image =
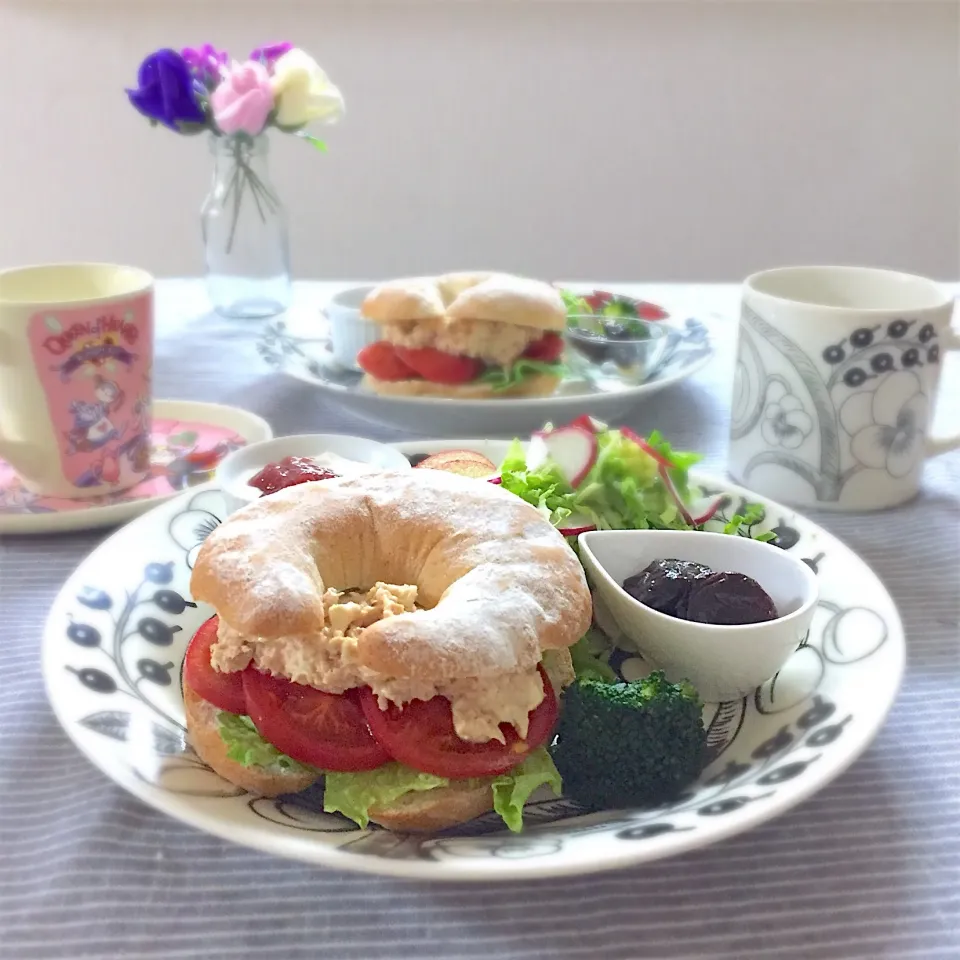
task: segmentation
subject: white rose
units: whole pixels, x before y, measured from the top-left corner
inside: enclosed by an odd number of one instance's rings
[[[342,118],[345,108],[343,98],[336,86],[332,84],[323,70],[310,55],[298,48],[293,48],[278,58],[273,67],[272,86],[277,110],[276,123],[282,127],[298,127],[314,121],[333,123]]]

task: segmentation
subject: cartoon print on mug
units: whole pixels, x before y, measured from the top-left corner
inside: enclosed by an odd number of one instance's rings
[[[149,450],[133,458],[125,455],[144,443],[135,436],[149,433],[149,379],[150,349],[142,349],[152,338],[150,299],[144,295],[115,308],[108,305],[42,311],[31,317],[28,327],[37,373],[44,384],[50,417],[60,439],[60,457],[64,474],[75,488],[91,490],[123,483],[129,486],[141,480],[149,469]],[[130,399],[147,398],[138,422]]]
[[[929,403],[915,370],[940,362],[935,330],[929,322],[917,329],[915,320],[900,317],[887,323],[861,327],[821,350],[822,371],[800,347],[744,304],[735,379],[732,439],[742,439],[760,424],[761,435],[769,448],[752,455],[740,478],[747,484],[757,468],[775,466],[795,475],[814,489],[818,502],[838,502],[865,486],[896,482],[922,467]],[[776,352],[764,361],[759,345],[765,342]],[[767,364],[778,366],[778,372],[768,372]]]
[[[71,456],[78,452],[85,452],[98,449],[121,436],[123,429],[115,426],[110,417],[123,406],[125,398],[124,393],[116,383],[105,379],[99,375],[94,375],[94,401],[86,401],[79,399],[72,400],[70,404],[70,412],[73,418],[73,424],[67,435],[67,455]]]

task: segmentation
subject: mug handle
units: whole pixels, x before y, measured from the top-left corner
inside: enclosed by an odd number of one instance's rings
[[[932,436],[927,439],[926,446],[926,453],[928,457],[935,456],[960,448],[960,432],[950,436],[938,437]],[[946,328],[945,335],[942,343],[945,352],[960,351],[960,334],[951,326]]]

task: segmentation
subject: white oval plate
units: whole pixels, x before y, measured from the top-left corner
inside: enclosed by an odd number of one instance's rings
[[[822,598],[807,645],[799,649],[778,676],[744,700],[708,705],[704,711],[712,760],[696,785],[677,801],[656,809],[613,811],[579,817],[569,801],[547,797],[527,806],[525,831],[510,835],[492,814],[444,835],[411,838],[379,829],[359,830],[346,819],[247,794],[207,769],[185,743],[179,669],[187,639],[211,611],[194,607],[187,597],[190,565],[203,538],[218,521],[224,504],[217,489],[189,493],[163,505],[114,534],[79,566],[60,592],[47,621],[43,643],[43,671],[50,701],[62,727],[95,765],[138,798],[184,822],[218,836],[277,855],[336,868],[435,880],[512,880],[586,873],[630,866],[710,844],[768,821],[811,796],[846,769],[872,741],[895,699],[904,667],[905,642],[895,603],[866,564],[835,538],[794,512],[718,479],[701,478],[702,487],[730,493],[729,514],[743,497],[766,506],[766,525],[819,572]],[[498,463],[506,448],[505,442],[458,440],[456,446],[480,450]],[[615,662],[628,680],[644,671],[636,655],[618,651]],[[406,454],[435,452],[451,445],[436,441],[397,445]]]
[[[0,462],[0,534],[34,535],[95,529],[121,524],[190,488],[196,489],[211,480],[217,462],[230,452],[244,445],[272,438],[272,427],[260,417],[240,408],[220,404],[162,399],[154,401],[150,457],[151,469],[147,477],[131,489],[81,501],[74,501],[28,494],[5,463]],[[215,458],[212,463],[200,465],[189,462],[189,455],[196,450],[198,440],[201,449]]]
[[[256,349],[272,368],[316,387],[353,414],[365,419],[409,431],[411,423],[417,423],[417,431],[440,437],[451,437],[470,433],[481,436],[526,435],[542,427],[545,422],[565,422],[585,413],[611,423],[654,393],[687,379],[706,365],[714,354],[707,331],[701,322],[693,318],[671,325],[682,335],[658,371],[643,384],[613,392],[598,392],[581,378],[569,377],[562,382],[557,393],[549,397],[478,400],[460,400],[430,397],[379,396],[360,387],[361,374],[338,365],[332,355],[325,318],[293,312],[284,320],[266,322]]]

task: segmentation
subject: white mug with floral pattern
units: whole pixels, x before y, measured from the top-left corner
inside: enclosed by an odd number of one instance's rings
[[[790,504],[832,510],[877,510],[901,504],[918,494],[925,458],[960,446],[960,435],[936,438],[931,429],[944,352],[960,348],[960,336],[951,326],[954,300],[934,282],[917,276],[874,268],[809,266],[772,269],[749,276],[743,286],[730,437],[729,471],[737,481],[758,492]]]

